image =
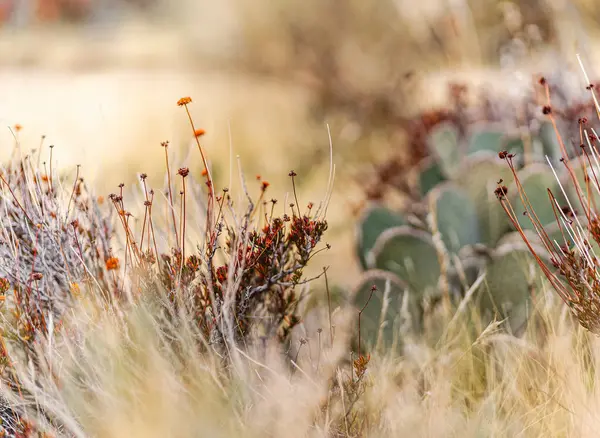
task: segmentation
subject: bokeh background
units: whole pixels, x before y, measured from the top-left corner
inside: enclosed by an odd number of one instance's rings
[[[291,187],[287,175],[290,169],[297,171],[301,201],[319,201],[325,192],[329,168],[327,123],[331,129],[337,168],[336,186],[330,210],[331,274],[337,282],[351,284],[359,270],[353,254],[354,222],[377,168],[393,157],[411,153],[415,117],[426,110],[445,106],[449,81],[456,81],[500,95],[517,94],[530,85],[531,74],[559,74],[577,71],[576,53],[582,54],[592,75],[599,59],[597,47],[600,18],[600,5],[593,0],[525,0],[512,2],[491,0],[278,0],[0,0],[0,114],[2,155],[11,152],[15,124],[23,126],[18,135],[23,149],[38,148],[42,134],[63,168],[81,164],[83,173],[100,194],[107,194],[121,182],[133,184],[141,171],[158,184],[164,179],[161,142],[169,139],[177,156],[174,162],[200,168],[199,156],[190,152],[191,135],[184,113],[174,104],[181,95],[193,97],[192,113],[198,126],[208,131],[203,139],[221,186],[227,183],[232,151],[240,156],[248,177],[259,174],[271,183],[272,195],[281,199]]]

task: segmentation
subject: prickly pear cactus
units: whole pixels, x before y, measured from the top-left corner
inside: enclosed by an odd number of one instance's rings
[[[356,309],[362,310],[360,318],[361,342],[361,351],[371,350],[380,347],[388,349],[401,347],[402,341],[400,334],[409,331],[418,332],[421,328],[421,311],[418,301],[405,284],[397,276],[390,272],[381,270],[370,270],[365,272],[352,295]]]
[[[505,135],[504,134],[500,127],[494,126],[481,126],[474,129],[468,140],[468,145],[467,154],[470,155],[483,151],[490,152],[496,155],[501,151],[506,149]]]
[[[464,146],[460,144],[460,139],[458,129],[450,123],[441,123],[432,130],[428,139],[427,144],[445,176],[450,178],[455,177],[459,169],[463,153]]]
[[[367,268],[367,262],[366,258],[373,247],[378,237],[386,230],[395,227],[405,225],[406,221],[403,216],[388,209],[382,206],[374,205],[370,205],[365,209],[359,222],[358,233],[358,256],[363,268]]]
[[[434,226],[439,232],[447,250],[453,253],[457,253],[463,246],[477,244],[480,240],[479,223],[475,204],[464,191],[452,184],[444,184],[437,187],[431,192],[429,202],[431,215],[434,219]]]
[[[441,183],[446,180],[446,178],[438,162],[431,157],[427,157],[418,167],[418,180],[419,194],[423,197],[429,193],[429,191]]]
[[[541,273],[528,248],[523,244],[521,239],[521,244],[509,243],[504,244],[495,249],[486,269],[486,278],[480,294],[480,305],[483,313],[501,319],[507,318],[512,333],[519,333],[524,329],[529,315],[532,311],[532,297],[541,287]]]
[[[531,242],[541,247],[542,243],[532,229],[531,218],[523,214],[524,206],[513,180],[513,170],[497,155],[503,151],[512,154],[514,167],[535,211],[535,220],[548,228],[549,241],[561,245],[565,243],[565,236],[555,224],[555,212],[548,200],[548,188],[556,195],[561,193],[555,175],[543,161],[556,162],[560,156],[560,149],[547,124],[542,124],[538,131],[526,137],[514,132],[505,134],[497,125],[478,125],[464,135],[450,123],[441,123],[432,130],[427,142],[431,155],[419,165],[414,180],[421,197],[421,210],[426,212],[418,221],[408,220],[408,212],[394,212],[381,206],[370,206],[363,215],[359,227],[359,257],[364,267],[393,275],[395,280],[388,290],[388,302],[396,302],[409,294],[411,311],[421,327],[426,316],[424,303],[440,297],[442,284],[449,288],[450,296],[459,298],[485,272],[485,281],[477,290],[482,311],[491,317],[507,318],[512,332],[518,332],[525,324],[531,307],[530,294],[538,285],[540,270],[533,269],[529,253],[494,194],[497,185],[506,185],[514,214],[527,233],[532,233]],[[377,295],[365,311],[365,322],[383,310],[379,285]],[[392,324],[384,325],[386,345],[398,333]],[[354,305],[359,306],[368,288],[362,282]],[[586,187],[583,169],[576,169],[581,175],[582,187]],[[563,197],[556,200],[562,206]],[[411,217],[416,209],[411,208]],[[401,283],[405,289],[396,286]]]
[[[530,218],[525,215],[519,215],[519,222],[524,229],[534,229],[534,223],[539,223],[544,226],[552,224],[556,222],[557,215],[559,215],[558,209],[549,199],[548,188],[558,199],[559,205],[564,205],[564,197],[560,195],[560,191],[557,181],[549,167],[541,164],[534,164],[522,170],[519,174],[520,181],[526,193],[532,209],[535,213],[535,217]],[[511,202],[516,211],[525,211],[525,207],[517,189],[514,183],[510,194]]]
[[[409,226],[401,226],[386,230],[378,238],[372,250],[369,264],[374,268],[392,272],[405,282],[412,292],[416,294],[436,294],[440,273],[440,266],[437,260],[438,254],[430,235],[423,231],[414,229]]]
[[[494,191],[499,181],[508,180],[512,175],[509,168],[503,164],[496,155],[492,156],[485,154],[477,154],[466,160],[462,167],[460,175],[457,181],[458,185],[463,188],[474,202],[480,227],[480,242],[490,247],[494,247],[500,238],[511,229],[510,223],[503,210],[498,204]]]

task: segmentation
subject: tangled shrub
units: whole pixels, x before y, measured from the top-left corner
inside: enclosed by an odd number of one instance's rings
[[[3,324],[0,333],[2,360],[0,377],[12,395],[3,418],[4,432],[31,436],[41,426],[27,421],[23,414],[25,406],[36,403],[30,389],[38,384],[37,378],[17,373],[14,363],[27,363],[42,376],[55,376],[47,360],[53,345],[65,337],[71,341],[84,342],[77,330],[70,332],[70,314],[76,309],[94,314],[105,312],[116,315],[123,332],[128,330],[123,314],[142,306],[151,306],[160,322],[162,332],[173,334],[183,326],[193,327],[198,351],[216,351],[227,360],[228,353],[259,339],[287,341],[293,328],[301,321],[296,310],[302,297],[300,287],[311,280],[304,277],[303,270],[316,253],[327,226],[325,213],[333,182],[333,167],[325,199],[318,206],[310,202],[304,209],[297,198],[294,170],[289,174],[293,189],[293,202],[285,201],[282,215],[277,213],[278,201],[265,199],[270,184],[258,177],[259,197],[253,201],[239,166],[243,195],[236,201],[228,187],[216,194],[208,160],[200,142],[203,130],[195,128],[189,109],[191,98],[181,98],[177,104],[186,110],[205,168],[201,175],[204,185],[196,183],[189,168],[179,168],[176,176],[171,174],[168,142],[163,143],[167,169],[166,186],[160,189],[165,195],[166,214],[163,221],[156,212],[161,205],[145,174],[141,175],[141,214],[133,206],[123,185],[105,201],[92,195],[86,188],[78,168],[73,185],[67,186],[67,177],[58,177],[52,167],[52,147],[49,170],[36,168],[32,155],[20,157],[18,143],[15,157],[0,173],[2,186],[0,230],[0,287]],[[55,414],[44,413],[45,421],[54,431],[66,427]],[[51,384],[60,386],[60,379],[56,377]],[[198,243],[189,249],[194,238]],[[113,217],[118,229],[113,230]]]

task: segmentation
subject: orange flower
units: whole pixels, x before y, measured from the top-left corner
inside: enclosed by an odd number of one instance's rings
[[[10,286],[10,285],[9,281],[5,278],[0,278],[0,294],[3,295],[9,290]]]
[[[115,270],[119,268],[119,259],[115,257],[111,257],[106,260],[106,269],[109,270]]]
[[[16,123],[14,127],[15,131],[19,132],[23,128],[22,125],[18,124],[17,124]]]
[[[262,190],[264,191],[269,187],[270,183],[266,181],[263,181],[262,184]]]
[[[191,97],[183,97],[179,99],[177,103],[178,106],[184,106],[192,102],[192,101]]]
[[[78,296],[79,296],[81,292],[79,284],[75,282],[74,282],[70,284],[70,290],[73,295],[77,297]]]
[[[203,129],[196,129],[194,132],[195,137],[200,137],[204,135],[205,135],[206,131]]]
[[[204,168],[201,173],[201,175],[205,177],[206,176],[208,175],[208,172],[206,168]]]

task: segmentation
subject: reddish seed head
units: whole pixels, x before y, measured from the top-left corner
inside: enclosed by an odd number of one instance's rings
[[[195,137],[197,138],[205,135],[206,131],[203,129],[196,129],[194,132]]]
[[[541,77],[539,80],[539,84],[543,86],[546,85],[547,82],[545,77]]]
[[[508,152],[505,150],[500,152],[499,153],[498,155],[500,159],[506,159],[508,155]]]
[[[508,188],[505,186],[501,186],[497,188],[496,188],[494,192],[497,198],[499,199],[503,199],[506,195],[508,191]]]
[[[264,191],[269,187],[270,183],[266,181],[263,181],[262,184],[262,190]]]
[[[9,290],[10,286],[10,285],[9,281],[5,278],[0,278],[0,294],[4,294],[5,293]]]
[[[42,279],[43,278],[43,274],[41,273],[36,273],[38,272],[34,273],[33,273],[31,277],[33,280],[38,281]]]
[[[373,292],[378,290],[377,286],[376,285],[372,285],[371,287],[371,291],[373,291]]]
[[[180,106],[184,106],[192,102],[192,101],[191,97],[182,97],[177,101],[177,105]]]
[[[120,183],[118,186],[119,188],[123,188],[124,187],[124,183]]]
[[[290,171],[288,176],[293,177],[297,176],[296,172],[293,170]]]
[[[552,110],[550,106],[547,105],[543,107],[542,111],[544,115],[548,115],[551,114]]]
[[[152,202],[148,200],[149,201],[145,201],[144,204],[146,207],[150,207],[152,204]]]
[[[163,141],[162,143],[161,141],[161,146],[166,148],[167,147],[169,146],[169,141]]]
[[[588,123],[588,119],[585,117],[581,117],[583,118],[579,118],[578,121],[579,124],[586,124]]]
[[[111,257],[106,260],[106,269],[109,270],[115,270],[119,268],[119,259],[115,257]]]
[[[178,170],[178,174],[184,178],[188,176],[189,172],[189,168],[181,168]]]

